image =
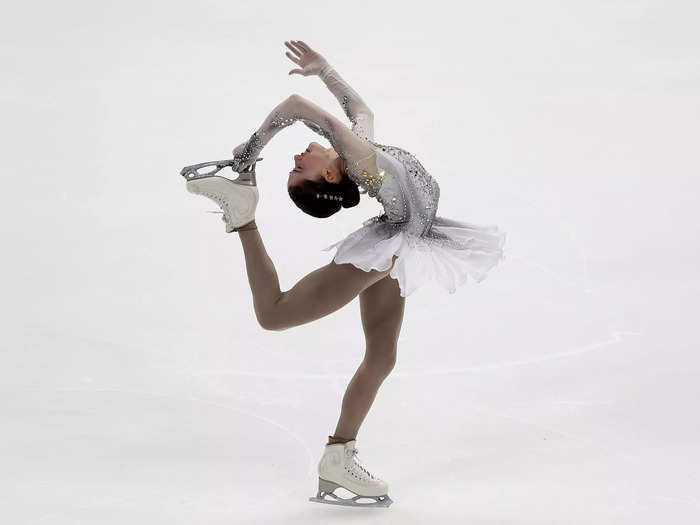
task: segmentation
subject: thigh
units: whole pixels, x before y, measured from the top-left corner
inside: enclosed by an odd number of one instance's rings
[[[282,293],[279,299],[269,314],[271,324],[278,330],[293,327],[319,319],[339,309],[351,301],[367,288],[388,275],[393,266],[384,271],[372,270],[367,272],[348,263],[338,264],[332,261],[328,264],[315,270],[301,279],[290,289]]]
[[[379,354],[395,354],[396,347],[403,319],[405,304],[405,298],[400,295],[400,289],[397,280],[388,275],[367,288],[360,293],[361,318],[365,336],[368,357],[375,357]]]

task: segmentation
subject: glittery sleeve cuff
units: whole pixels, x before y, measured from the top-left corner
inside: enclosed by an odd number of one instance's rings
[[[327,78],[328,74],[333,68],[330,64],[326,64],[326,65],[322,67],[318,74],[318,75],[321,79],[325,81]]]

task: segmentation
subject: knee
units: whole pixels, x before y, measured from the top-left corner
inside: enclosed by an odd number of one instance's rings
[[[381,376],[387,376],[395,368],[397,357],[396,347],[393,347],[380,352],[367,353],[364,359],[366,367],[370,369],[375,373]]]
[[[260,327],[267,331],[282,331],[278,327],[267,321],[258,319],[258,320]]]
[[[272,331],[281,331],[287,328],[279,322],[279,318],[269,311],[262,311],[256,310],[256,318],[260,327],[265,330]]]

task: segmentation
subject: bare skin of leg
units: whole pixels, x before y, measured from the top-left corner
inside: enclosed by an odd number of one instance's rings
[[[337,264],[332,262],[311,272],[303,278],[287,291],[281,291],[276,269],[265,248],[256,224],[253,220],[238,231],[244,252],[247,274],[252,294],[255,313],[259,324],[266,330],[280,331],[319,319],[336,311],[357,297],[361,292],[389,274],[391,267],[384,271],[372,270],[366,272],[350,264]]]
[[[336,311],[359,295],[362,321],[366,344],[364,359],[349,384],[343,399],[341,414],[334,434],[328,444],[341,443],[354,439],[374,400],[381,384],[395,366],[397,343],[403,318],[405,298],[401,297],[398,281],[389,276],[396,256],[392,260],[392,267],[382,271],[373,270],[366,272],[350,264],[337,264],[332,262],[308,274],[287,291],[281,291],[275,267],[265,248],[254,221],[238,230],[244,252],[247,273],[253,297],[254,308],[258,321],[262,327],[269,330],[280,331],[316,320]]]
[[[402,323],[405,305],[405,298],[401,296],[397,280],[388,275],[360,293],[360,303],[362,323],[365,335],[366,349],[364,358],[348,386],[343,399],[341,414],[334,435],[329,437],[328,444],[341,443],[356,439],[357,433],[375,398],[379,387],[394,367],[396,361],[397,343]]]

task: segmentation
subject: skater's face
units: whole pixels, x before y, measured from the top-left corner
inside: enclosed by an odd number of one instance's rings
[[[328,170],[331,160],[329,153],[330,148],[327,149],[315,142],[311,142],[302,154],[293,155],[294,167],[289,173],[288,186],[293,186],[306,179],[316,181],[320,181],[327,178]]]

